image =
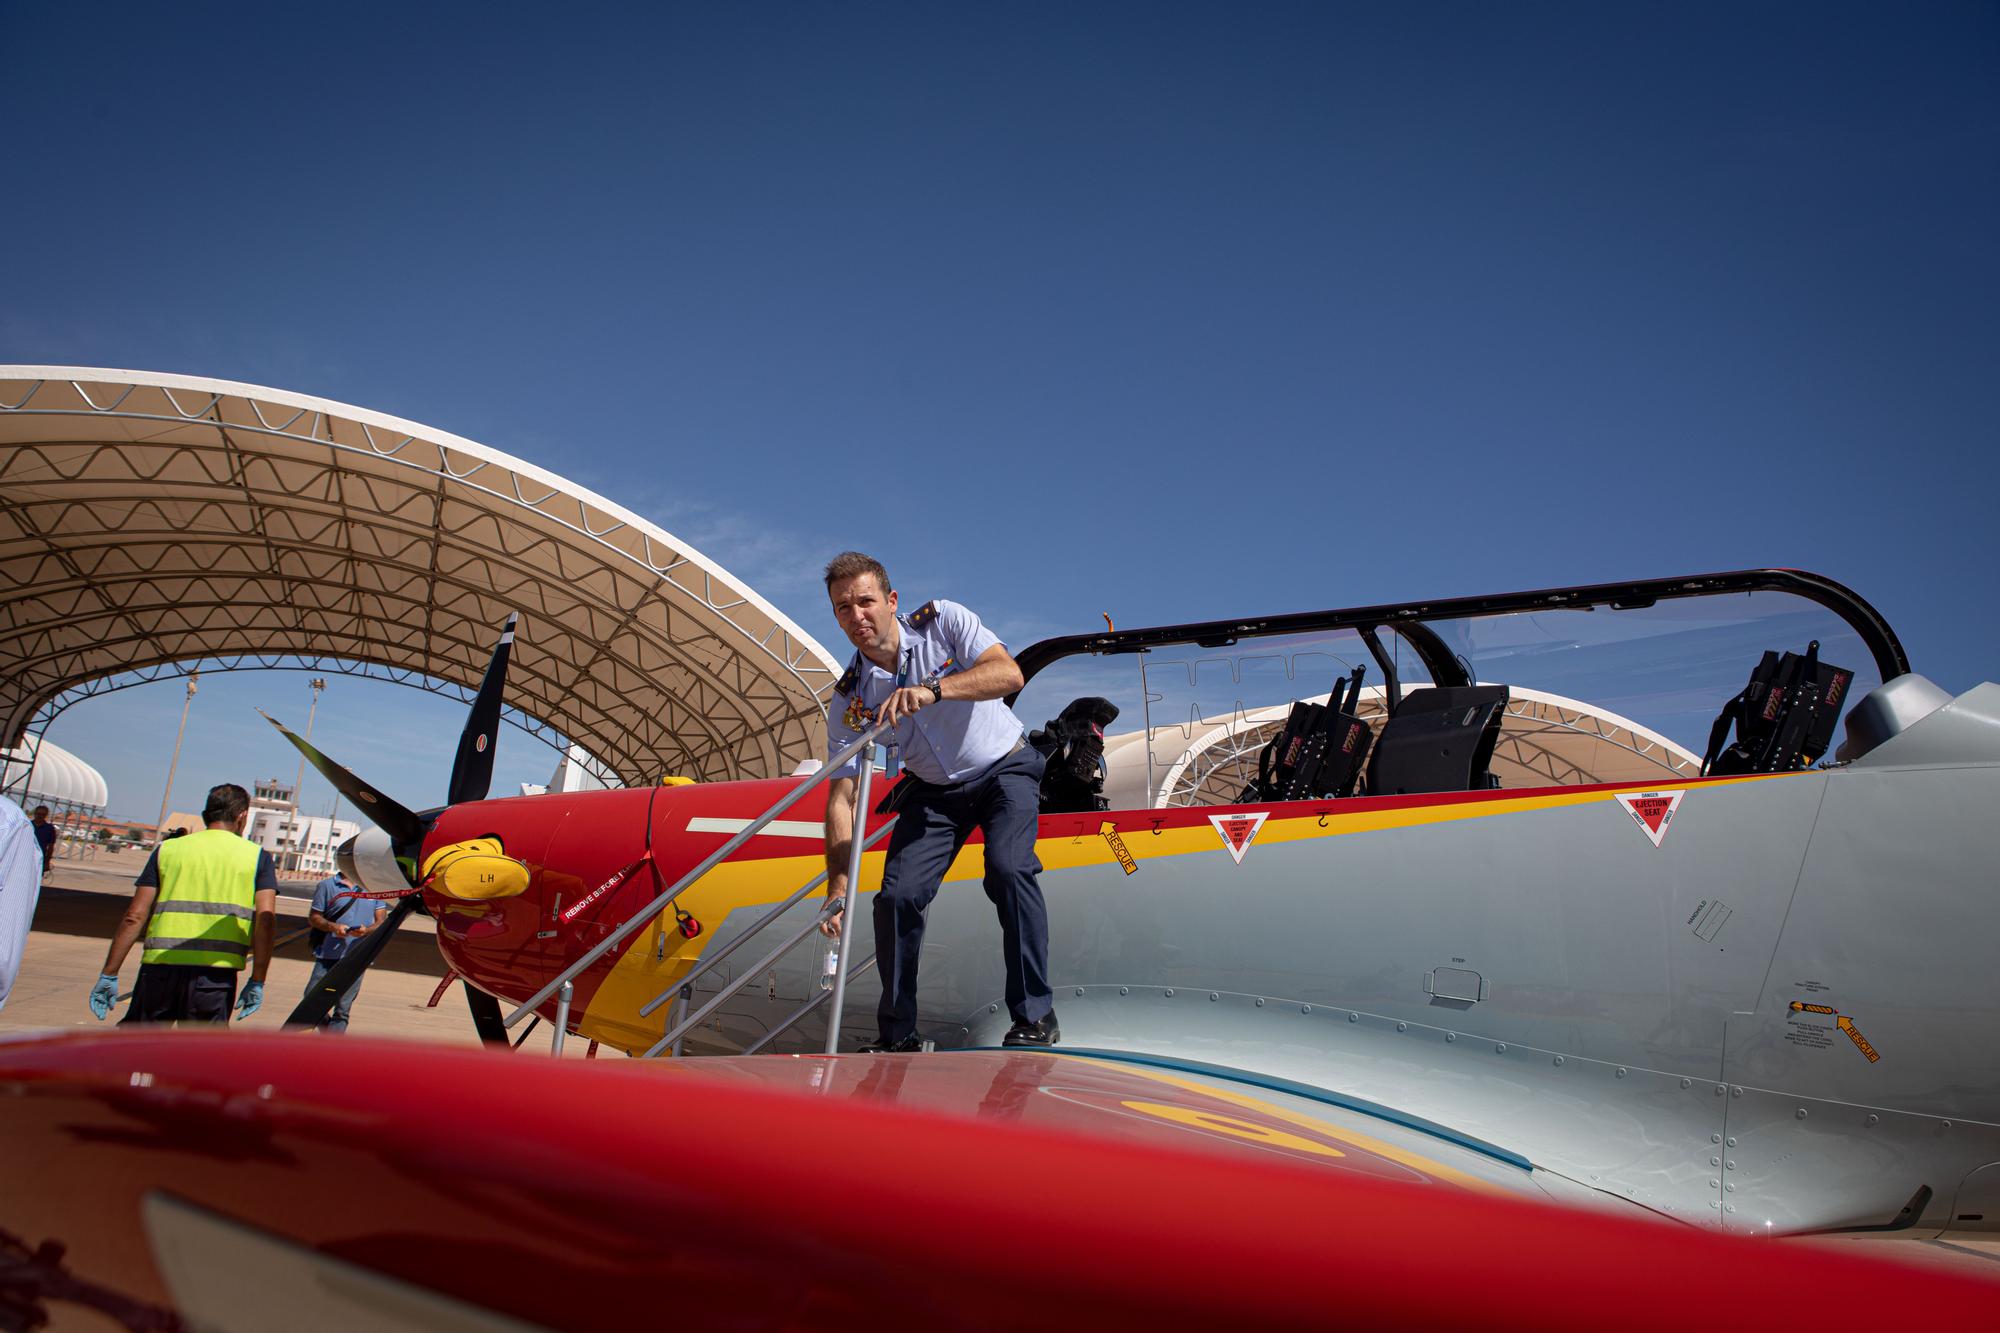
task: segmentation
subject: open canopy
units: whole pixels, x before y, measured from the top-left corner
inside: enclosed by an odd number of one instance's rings
[[[779,776],[820,749],[823,694],[839,669],[823,648],[750,588],[660,527],[549,472],[467,439],[353,406],[252,385],[184,376],[73,367],[0,366],[0,744],[11,744],[81,687],[176,664],[210,670],[302,665],[321,670],[362,663],[415,683],[476,687],[506,614],[521,612],[506,704],[581,746],[627,783],[677,774],[707,779]]]
[[[1491,747],[1465,779],[1512,789],[1679,781],[1700,775],[1717,723],[1768,655],[1791,653],[1848,672],[1829,700],[1828,728],[1874,686],[1910,670],[1903,648],[1875,608],[1833,580],[1804,572],[1766,569],[1112,631],[1041,641],[1019,654],[1027,681],[1014,706],[1028,725],[1056,718],[1072,700],[1099,698],[1118,711],[1105,739],[1105,795],[1116,809],[1244,802],[1297,704],[1324,704],[1336,680],[1354,690],[1346,709],[1379,739],[1406,692],[1429,687],[1430,698],[1453,697],[1471,728],[1476,695],[1447,692],[1506,686],[1492,719]],[[1480,749],[1468,740],[1457,751],[1440,742],[1433,752],[1472,755]]]

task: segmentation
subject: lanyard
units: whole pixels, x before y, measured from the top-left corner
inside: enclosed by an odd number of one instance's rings
[[[849,729],[858,732],[876,719],[877,710],[866,707],[862,700],[867,688],[864,683],[857,682],[854,692],[849,698],[849,705],[842,720]],[[907,687],[913,670],[916,648],[915,644],[907,644],[891,691]],[[893,731],[879,740],[890,751],[898,747]]]
[[[913,643],[906,647],[892,690],[900,690],[906,687],[913,667],[916,648]],[[894,752],[899,750],[899,732],[904,722],[900,722],[880,739],[887,751]],[[904,719],[914,725],[914,719]]]

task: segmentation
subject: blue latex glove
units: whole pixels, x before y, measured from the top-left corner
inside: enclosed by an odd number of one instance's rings
[[[264,991],[264,982],[252,980],[245,984],[237,1003],[237,1021],[246,1020],[261,1008]]]
[[[114,974],[101,974],[90,993],[89,1004],[94,1016],[101,1021],[107,1018],[118,997],[119,977]]]

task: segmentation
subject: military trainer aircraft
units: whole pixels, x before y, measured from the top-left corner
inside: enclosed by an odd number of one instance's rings
[[[1690,1221],[1746,1231],[1912,1227],[1928,1233],[2000,1231],[2000,1066],[1989,1056],[2000,996],[1983,952],[2000,927],[1992,881],[2000,775],[2000,688],[1985,684],[1954,700],[1913,671],[1887,622],[1851,590],[1810,573],[1764,570],[1093,634],[1038,643],[1018,655],[1028,682],[1014,707],[1031,726],[1080,696],[1110,699],[1127,725],[1106,737],[1105,807],[1044,813],[1040,835],[1059,1010],[1072,1047],[1111,1049],[1178,1067],[1213,1066],[1369,1099],[1501,1146],[1565,1177]],[[708,1052],[750,1049],[815,993],[818,936],[754,968],[755,946],[685,980],[822,871],[823,787],[744,838],[744,829],[808,778],[481,800],[505,643],[464,740],[448,806],[420,818],[316,756],[385,831],[355,853],[360,881],[435,914],[440,945],[493,1036],[503,1000],[557,1015],[550,979],[602,946],[573,980],[572,1031],[636,1053],[653,1049],[678,1017],[720,1000],[683,1039]],[[975,836],[931,911],[920,1027],[943,1048],[992,1046],[1007,1022]],[[854,966],[850,1042],[871,1032],[873,970]],[[730,841],[742,843],[664,908],[640,910]],[[780,941],[822,906],[812,893],[760,937]],[[824,1024],[778,1034],[775,1049],[819,1048]],[[405,869],[434,862],[420,895]]]
[[[1895,634],[1867,602],[1832,580],[1796,571],[1759,570],[1078,635],[1028,647],[1015,708],[1074,780],[1046,786],[1039,840],[1063,1048],[1029,1054],[993,1050],[1008,1021],[976,836],[930,910],[919,1025],[934,1055],[681,1061],[730,1085],[779,1085],[988,1117],[1092,1125],[1451,1185],[1469,1196],[1499,1190],[1730,1232],[1970,1239],[2000,1231],[2000,1066],[1990,1054],[2000,995],[1984,956],[2000,920],[1991,882],[2000,778],[2000,688],[1988,683],[1954,698],[1913,671]],[[377,827],[343,850],[351,875],[405,915],[424,910],[489,1042],[534,1021],[636,1054],[820,1051],[869,1035],[876,989],[866,957],[837,959],[834,990],[850,990],[841,1030],[828,1034],[820,935],[822,775],[486,800],[511,623],[469,721],[444,807],[415,813],[292,738]],[[48,1054],[50,1085],[85,1087],[133,1055]],[[292,1020],[307,1023],[380,951],[388,930],[364,940]],[[881,840],[893,814],[868,816],[861,890],[880,880]],[[432,1100],[421,1134],[455,1133]],[[1182,1273],[1159,1289],[1196,1301]]]

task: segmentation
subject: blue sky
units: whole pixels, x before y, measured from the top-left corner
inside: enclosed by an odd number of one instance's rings
[[[15,146],[0,238],[11,260],[0,306],[0,361],[101,365],[233,378],[354,403],[474,438],[614,495],[738,573],[832,646],[815,566],[847,545],[881,554],[908,595],[968,602],[1015,644],[1116,619],[1126,625],[1778,563],[1832,574],[1881,606],[1921,669],[1955,691],[1997,674],[1991,526],[2000,395],[2000,11],[1988,4],[1414,5],[50,6],[0,2],[0,119]],[[461,710],[397,688],[336,679],[321,708],[319,740],[413,805],[439,796]],[[77,706],[50,733],[107,773],[115,812],[155,811],[182,691],[169,683]],[[294,768],[248,705],[303,722],[303,676],[205,682],[177,789]],[[544,778],[552,756],[509,734],[500,779]]]

